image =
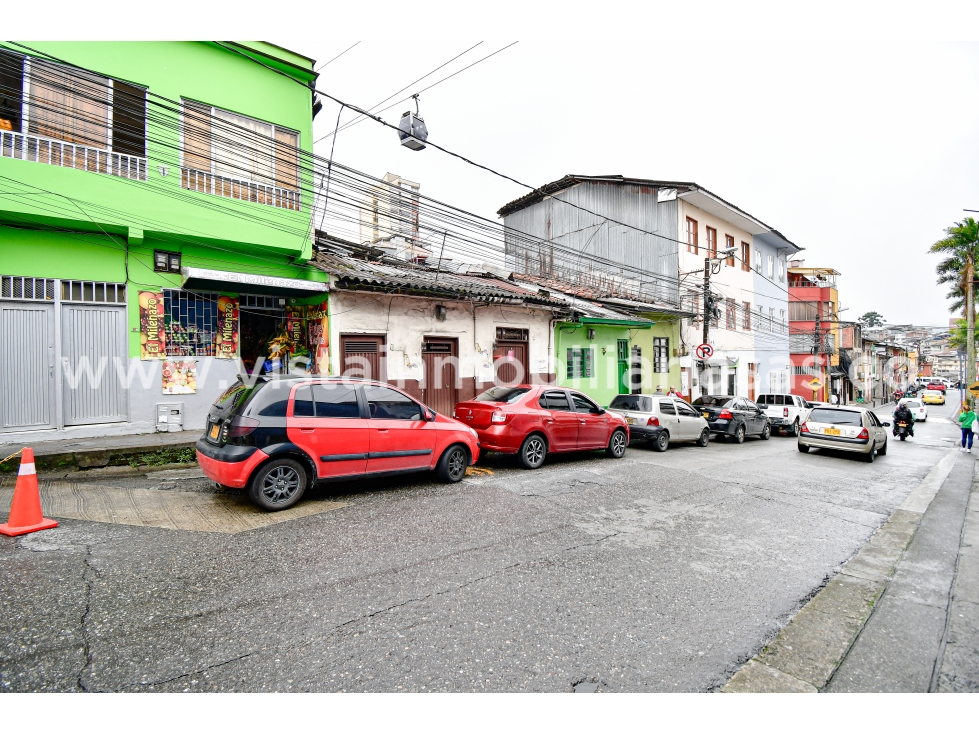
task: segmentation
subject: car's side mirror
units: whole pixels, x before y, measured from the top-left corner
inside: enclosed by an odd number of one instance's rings
[[[602,415],[606,413],[606,410],[603,408],[599,407],[597,410],[596,414],[598,415]]]
[[[885,427],[890,427],[891,425],[891,423],[889,422],[884,422],[881,424]]]

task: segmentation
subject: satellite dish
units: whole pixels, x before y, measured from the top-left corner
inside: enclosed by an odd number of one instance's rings
[[[424,119],[420,114],[418,99],[419,95],[415,94],[413,98],[416,102],[416,113],[406,111],[402,116],[398,126],[399,130],[399,137],[402,145],[416,151],[425,149],[428,136],[428,131]]]

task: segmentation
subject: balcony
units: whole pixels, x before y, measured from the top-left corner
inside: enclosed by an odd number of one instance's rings
[[[187,167],[181,169],[181,187],[190,190],[297,211],[301,211],[301,196],[299,192],[279,187],[217,175]]]
[[[108,150],[70,143],[55,139],[29,134],[5,131],[0,131],[0,156],[105,174],[134,180],[147,181],[147,159],[113,152]]]

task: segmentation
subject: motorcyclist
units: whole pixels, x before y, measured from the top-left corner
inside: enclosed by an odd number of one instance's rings
[[[913,436],[914,415],[913,414],[905,403],[900,403],[897,409],[894,413],[894,422],[893,435],[897,437],[898,422],[906,422],[908,426],[908,435]]]

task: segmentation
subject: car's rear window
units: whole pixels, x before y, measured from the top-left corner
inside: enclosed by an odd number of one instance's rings
[[[693,401],[693,405],[700,406],[723,406],[730,402],[733,398],[730,396],[712,396],[708,395],[698,397]]]
[[[265,383],[260,383],[255,386],[248,386],[239,380],[234,383],[217,398],[212,407],[215,413],[227,415],[235,412],[242,407],[255,390],[265,385]]]
[[[529,392],[529,388],[515,387],[494,387],[482,393],[474,398],[476,401],[512,403],[516,401],[523,395]]]
[[[922,404],[918,401],[903,401],[904,404],[910,407],[914,408],[918,408],[922,407]]]
[[[612,401],[609,406],[610,409],[617,409],[644,412],[652,412],[652,402],[650,398],[637,395],[618,395]]]
[[[855,411],[816,407],[812,410],[808,420],[817,423],[824,423],[834,425],[862,426],[862,413]]]

